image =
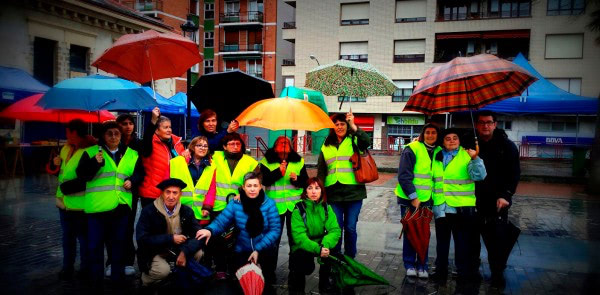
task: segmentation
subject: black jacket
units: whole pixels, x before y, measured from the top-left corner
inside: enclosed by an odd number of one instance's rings
[[[90,157],[86,152],[82,156],[76,169],[77,176],[85,181],[91,181],[95,177],[97,173],[104,165],[104,160],[102,163],[98,163],[94,157]],[[138,156],[135,166],[133,174],[124,180],[130,180],[132,183],[132,188],[137,188],[143,179],[145,175],[145,169],[144,169],[141,157]],[[124,144],[120,144],[114,158],[115,164],[118,165],[121,159],[126,152],[127,148]],[[104,153],[110,156],[112,155],[104,145],[101,145]]]
[[[484,162],[487,173],[486,179],[476,182],[476,194],[478,211],[484,215],[493,214],[496,212],[496,202],[498,198],[504,198],[512,205],[512,197],[516,190],[520,177],[520,167],[519,152],[516,146],[508,137],[503,129],[495,129],[492,138],[486,142],[480,139],[479,142],[480,151],[479,156]]]
[[[261,173],[263,177],[262,184],[265,186],[270,186],[283,177],[279,169],[276,169],[272,171],[264,165],[260,165]],[[296,181],[290,181],[293,185],[299,188],[303,188],[308,180],[308,175],[306,169],[306,164],[301,169]],[[265,158],[268,163],[282,163],[279,157],[273,148],[269,148],[265,154]],[[294,151],[290,151],[287,156],[287,162],[298,162],[302,159],[300,155]]]
[[[167,234],[167,226],[165,216],[159,212],[153,203],[143,208],[140,215],[136,228],[136,238],[138,246],[137,253],[139,267],[141,272],[146,272],[150,269],[150,265],[154,256],[160,254],[166,254],[173,262],[182,250],[185,254],[187,259],[191,259],[196,252],[203,247],[204,240],[199,241],[195,237],[197,231],[201,229],[198,221],[195,217],[192,209],[185,205],[181,206],[179,213],[182,232],[188,239],[182,245],[175,245],[172,234]]]

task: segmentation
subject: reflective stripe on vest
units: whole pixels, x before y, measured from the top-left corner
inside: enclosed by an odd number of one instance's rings
[[[285,174],[272,185],[265,188],[266,195],[275,201],[279,214],[281,215],[288,211],[293,212],[295,205],[300,199],[300,195],[302,194],[303,188],[299,188],[291,184],[290,176],[292,172],[300,176],[300,172],[304,166],[304,160],[302,157],[301,160],[297,162],[288,162]],[[260,162],[264,166],[271,171],[279,169],[280,163],[276,162],[270,163],[263,157]]]
[[[77,178],[76,169],[82,156],[86,149],[80,149],[76,150],[67,162],[67,157],[71,150],[71,146],[67,144],[61,148],[60,155],[61,160],[61,165],[58,177],[58,183],[56,195],[59,198],[63,198],[63,203],[68,210],[83,210],[85,206],[85,191],[80,192],[68,195],[64,195],[60,189],[60,184],[73,179]]]
[[[208,189],[212,180],[213,175],[215,171],[215,165],[211,165],[205,167],[202,174],[199,179],[195,186],[193,192],[192,201],[192,208],[194,212],[197,219],[200,220],[210,220],[210,216],[204,217],[202,215],[202,207],[204,203],[206,193],[208,192]],[[206,186],[206,189],[202,188]]]
[[[133,174],[138,157],[138,153],[134,150],[128,148],[117,166],[107,152],[103,152],[104,164],[93,179],[86,183],[85,202],[84,209],[86,213],[106,212],[115,208],[120,204],[127,204],[131,209],[132,201],[132,197],[131,192],[123,187],[125,179]],[[91,159],[99,152],[99,147],[96,145],[85,149]]]
[[[444,202],[453,207],[468,207],[475,206],[476,201],[475,194],[475,184],[468,174],[468,165],[471,159],[467,152],[460,146],[458,153],[450,162],[444,170],[442,161],[434,161],[434,205],[438,205]]]
[[[423,202],[428,201],[432,195],[433,184],[432,161],[426,147],[422,142],[417,141],[409,144],[406,146],[414,153],[416,161],[413,170],[414,177],[412,182],[414,186],[418,198]],[[402,189],[401,185],[398,183],[394,192],[400,198],[409,199]],[[439,147],[435,147],[432,157],[435,159],[436,154],[442,149]]]
[[[194,188],[193,181],[191,175],[189,171],[188,164],[183,156],[176,156],[170,160],[170,177],[179,179],[186,183],[186,187],[182,191],[180,201],[182,205],[186,205],[191,207],[193,202],[193,192]]]
[[[354,185],[358,184],[355,178],[350,159],[354,152],[352,146],[352,142],[351,137],[345,137],[337,149],[334,145],[323,145],[321,149],[324,159],[327,164],[327,168],[328,172],[324,184],[326,188],[338,182],[349,185]]]

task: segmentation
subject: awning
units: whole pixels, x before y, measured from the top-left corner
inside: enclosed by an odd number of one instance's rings
[[[481,33],[447,33],[443,34],[436,34],[436,39],[440,40],[445,39],[472,39],[481,38]]]
[[[374,117],[372,116],[358,115],[354,115],[354,120],[355,124],[363,130],[366,131],[373,131],[374,127]]]

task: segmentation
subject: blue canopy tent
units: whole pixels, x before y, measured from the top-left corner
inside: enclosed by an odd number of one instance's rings
[[[30,96],[34,94],[47,92],[50,87],[40,82],[29,74],[21,69],[0,66],[0,102],[5,103],[12,103],[26,97]]]
[[[187,97],[185,93],[180,92],[168,98],[165,97],[156,92],[156,100],[162,113],[171,119],[173,132],[179,136],[183,136],[184,120],[186,112],[186,101]],[[192,105],[191,114],[192,118],[199,118],[199,113],[194,105]],[[151,95],[155,95],[151,87],[144,86],[143,89]],[[193,123],[191,127],[192,131],[192,134],[197,134],[197,127]],[[144,124],[148,124],[151,116],[145,116]],[[152,109],[145,109],[143,113],[148,113],[152,111]]]
[[[535,82],[519,97],[514,97],[488,105],[481,109],[488,110],[500,113],[527,114],[581,114],[592,115],[597,113],[598,107],[598,98],[586,97],[573,94],[563,90],[547,80],[538,72],[531,65],[523,55],[519,54],[512,62],[518,65],[529,71],[532,75],[536,76],[539,80]]]

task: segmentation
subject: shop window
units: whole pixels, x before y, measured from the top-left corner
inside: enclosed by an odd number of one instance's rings
[[[559,122],[543,121],[539,121],[538,124],[538,131],[541,132],[576,132],[577,128],[576,123],[572,122],[565,122],[557,121]]]

